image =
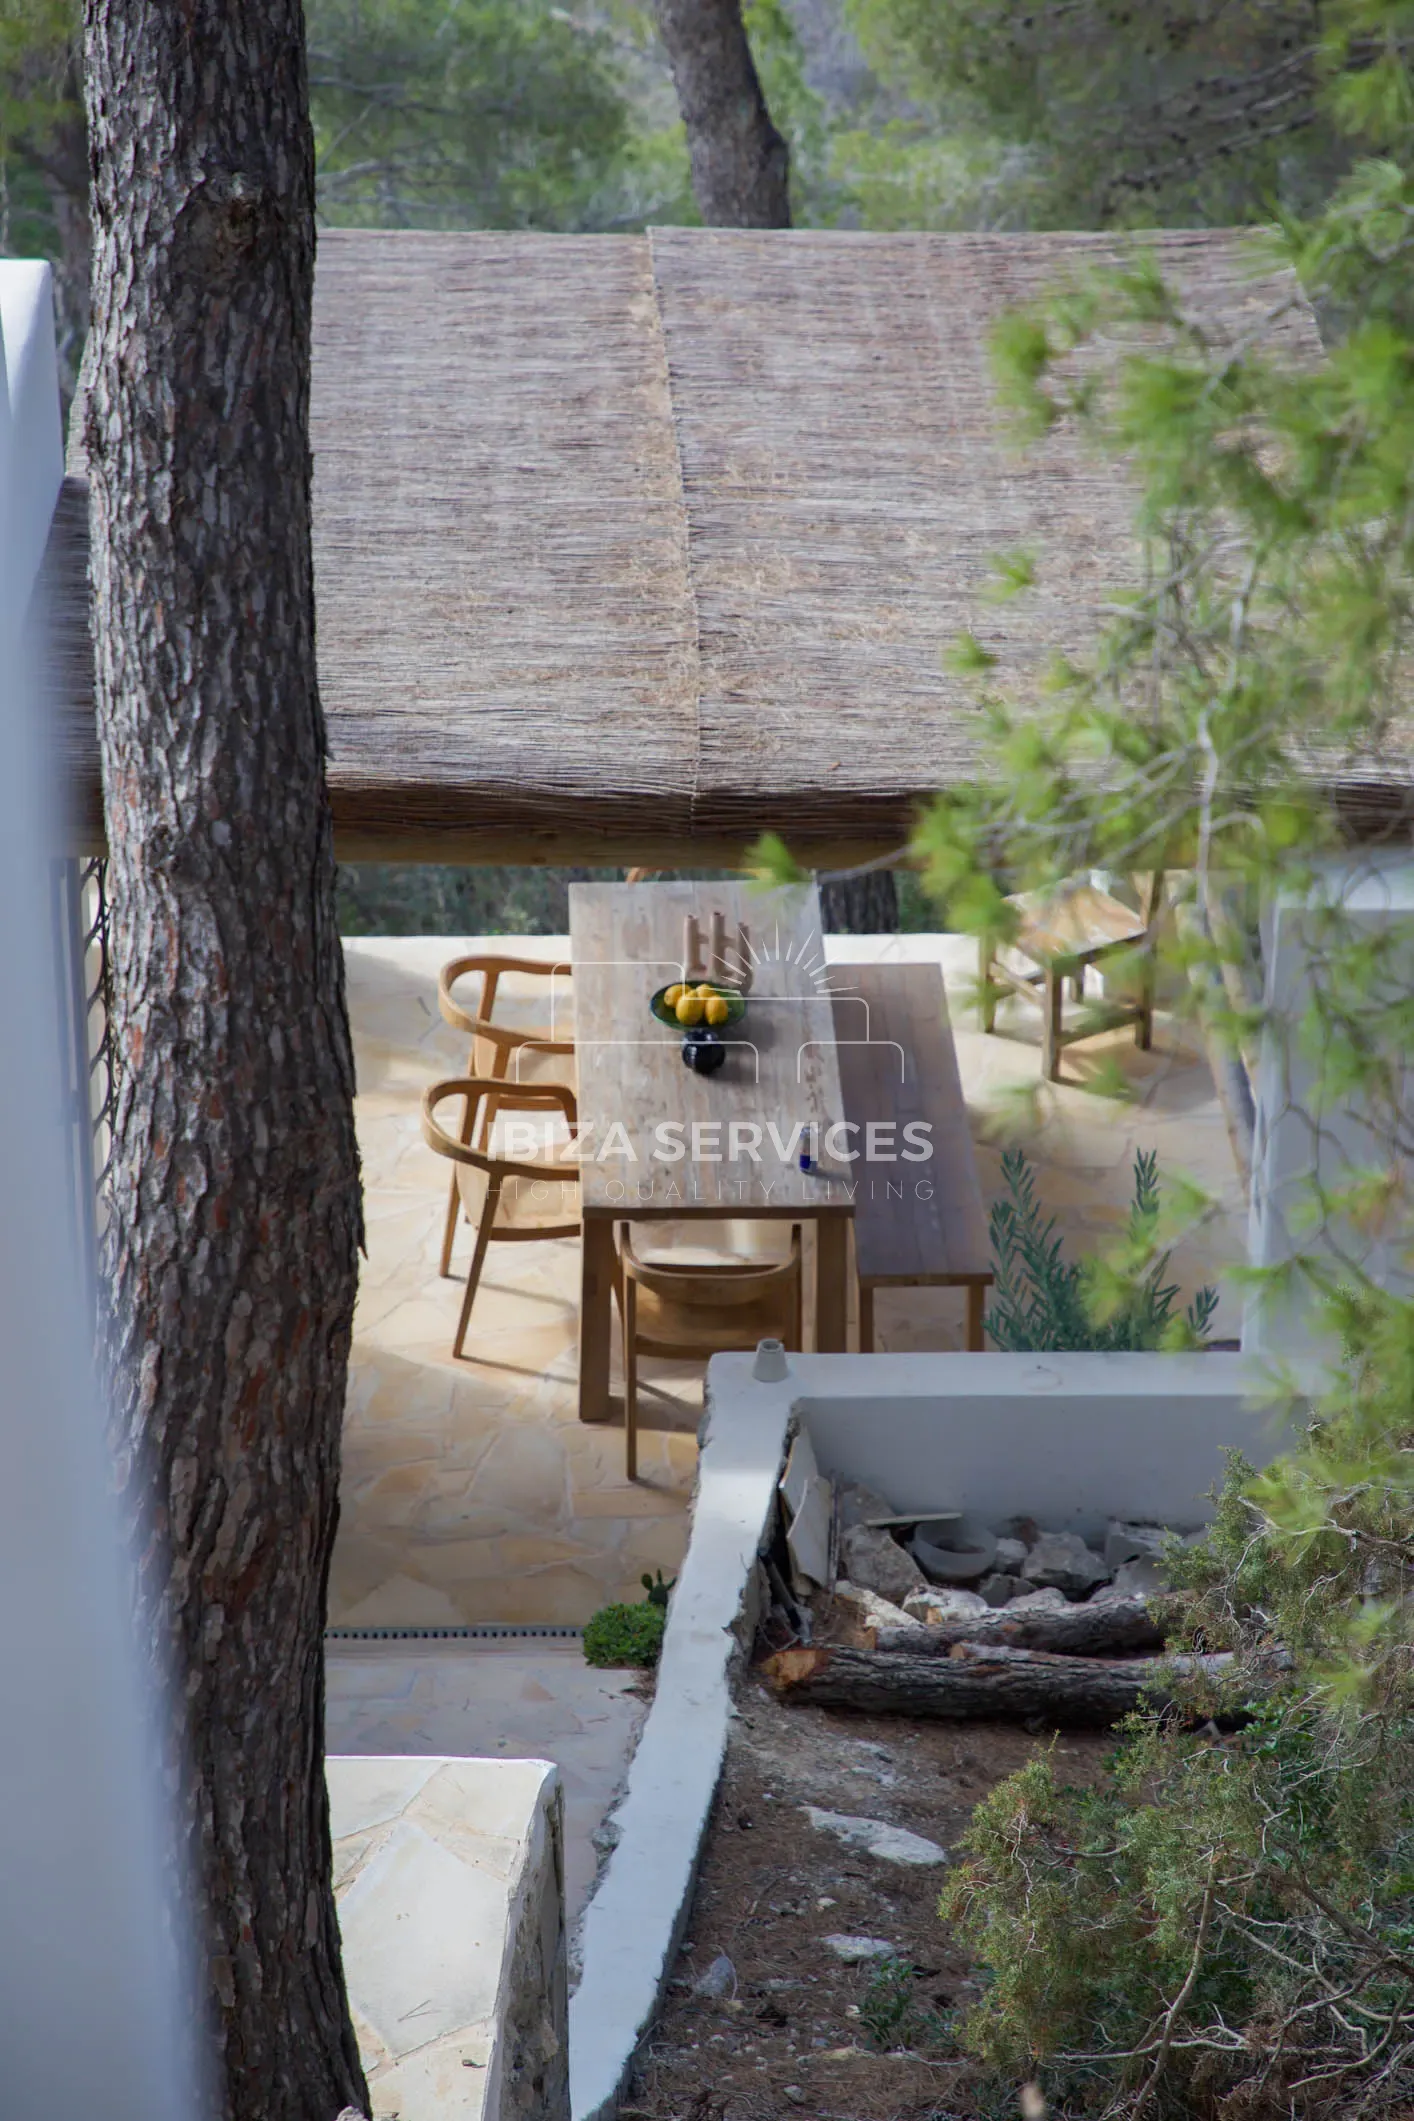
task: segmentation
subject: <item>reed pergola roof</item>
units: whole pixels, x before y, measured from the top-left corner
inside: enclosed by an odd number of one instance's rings
[[[764,827],[838,860],[898,845],[920,797],[979,768],[974,693],[944,666],[946,645],[967,628],[998,651],[1021,684],[1056,652],[1084,648],[1100,601],[1133,572],[1132,496],[1114,470],[1063,429],[1024,452],[1013,447],[994,398],[986,342],[997,317],[1114,250],[1114,238],[1086,236],[694,231],[632,237],[336,231],[322,235],[316,272],[312,414],[319,660],[338,851],[345,858],[596,861],[730,859]],[[56,593],[67,756],[90,838],[101,828],[86,603],[86,496],[72,479],[57,514],[48,572]],[[1214,331],[1248,331],[1283,291],[1239,232],[1152,237],[1190,306]],[[1040,557],[1037,592],[1002,606],[985,597],[997,553],[1025,545]],[[1299,304],[1275,328],[1303,355],[1319,356],[1314,320]]]

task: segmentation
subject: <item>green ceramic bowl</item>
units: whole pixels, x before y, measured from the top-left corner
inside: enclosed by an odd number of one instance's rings
[[[705,1021],[697,1028],[710,1028],[719,1031],[728,1030],[743,1020],[747,1006],[745,997],[725,987],[715,989],[728,1004],[729,1014],[725,1022],[715,1026],[706,1026]],[[661,1023],[678,1030],[690,1028],[680,1025],[674,1011],[666,1005],[664,998],[670,986],[681,982],[670,982],[652,995],[650,1007],[653,1015]],[[705,981],[693,984],[710,984]]]

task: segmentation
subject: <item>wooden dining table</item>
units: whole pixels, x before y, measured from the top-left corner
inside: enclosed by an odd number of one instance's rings
[[[570,905],[583,1232],[578,1415],[587,1423],[611,1419],[610,1368],[616,1223],[767,1220],[815,1225],[814,1346],[823,1353],[846,1349],[849,1221],[853,1210],[848,1166],[830,1154],[829,1137],[844,1113],[817,890],[811,884],[766,890],[734,881],[571,885]],[[658,1022],[649,1008],[654,991],[688,976],[683,962],[685,917],[696,914],[706,939],[714,910],[722,912],[731,935],[745,922],[751,945],[752,981],[743,1022],[722,1034],[728,1055],[719,1073],[700,1075],[683,1063],[683,1031]]]

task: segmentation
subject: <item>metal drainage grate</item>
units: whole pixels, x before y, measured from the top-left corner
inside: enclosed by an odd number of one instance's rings
[[[366,1626],[332,1627],[325,1630],[325,1642],[372,1640],[443,1640],[499,1638],[548,1638],[578,1641],[582,1639],[583,1627],[564,1624],[514,1624],[487,1623],[437,1626]]]

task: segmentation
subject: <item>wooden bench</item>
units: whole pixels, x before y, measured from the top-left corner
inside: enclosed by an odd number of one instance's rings
[[[833,1008],[845,1116],[863,1131],[870,1122],[896,1122],[895,1153],[901,1158],[910,1121],[929,1126],[927,1160],[867,1163],[861,1153],[853,1223],[859,1295],[860,1351],[874,1349],[873,1294],[880,1287],[962,1286],[967,1289],[967,1347],[982,1350],[985,1289],[993,1282],[988,1229],[940,969],[935,963],[832,965]],[[854,1143],[863,1151],[869,1137],[861,1130]]]

